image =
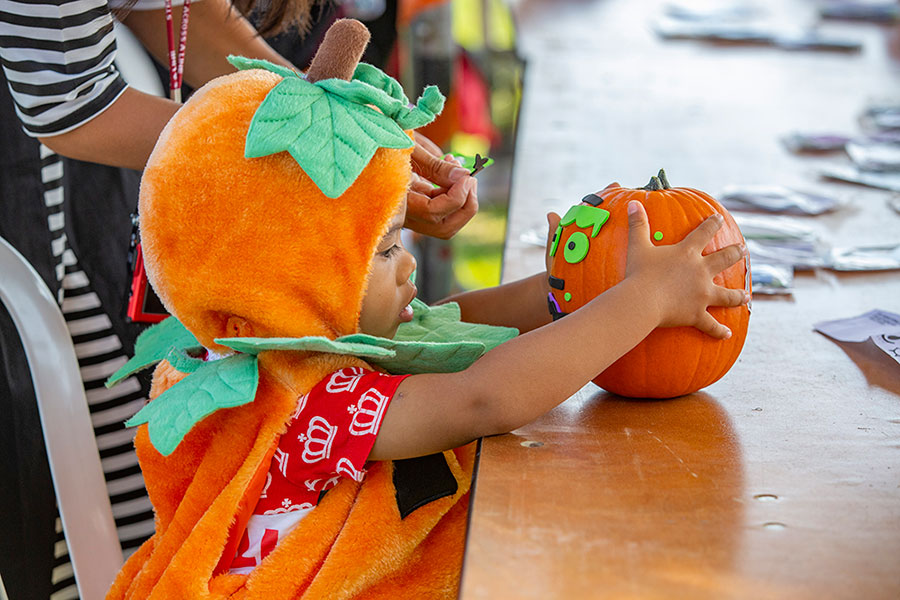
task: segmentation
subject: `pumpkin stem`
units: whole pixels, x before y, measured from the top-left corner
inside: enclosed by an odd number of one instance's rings
[[[657,176],[652,176],[649,183],[645,186],[639,189],[647,191],[656,191],[670,189],[671,187],[666,177],[664,170],[662,168]]]
[[[657,191],[663,189],[662,184],[657,176],[652,176],[649,183],[645,186],[639,189],[647,191]]]
[[[666,176],[664,169],[660,169],[660,170],[657,176],[664,189],[671,189],[671,186]]]

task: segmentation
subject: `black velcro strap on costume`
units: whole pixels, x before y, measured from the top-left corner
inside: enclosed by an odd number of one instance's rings
[[[582,202],[593,206],[599,206],[603,202],[603,198],[600,197],[593,193],[585,196],[582,200]]]
[[[431,455],[409,459],[394,460],[393,482],[395,487],[397,505],[401,518],[405,518],[414,511],[434,501],[445,497],[454,495],[458,489],[458,484],[442,452]]]

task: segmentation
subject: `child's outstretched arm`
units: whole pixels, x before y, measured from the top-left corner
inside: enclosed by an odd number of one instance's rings
[[[548,281],[549,263],[549,250],[552,236],[560,220],[560,215],[553,213],[548,213],[548,237],[545,254],[546,271],[515,281],[498,286],[465,292],[448,297],[440,302],[456,302],[460,305],[461,321],[517,328],[522,334],[552,322],[547,303],[547,297],[550,290]]]
[[[492,350],[462,373],[413,375],[402,381],[385,416],[380,432],[369,459],[378,460],[414,457],[453,448],[483,436],[504,433],[528,423],[559,404],[636,345],[657,326],[693,326],[716,338],[728,338],[731,333],[705,310],[710,306],[737,306],[749,300],[743,289],[727,289],[713,284],[713,276],[741,259],[744,251],[733,245],[705,256],[701,252],[722,225],[722,216],[712,215],[677,245],[654,246],[651,242],[647,216],[641,204],[633,201],[628,207],[630,227],[626,279],[569,316],[522,335]]]

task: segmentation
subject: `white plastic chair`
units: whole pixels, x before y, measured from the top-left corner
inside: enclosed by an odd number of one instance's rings
[[[26,260],[0,237],[0,299],[13,319],[26,353],[35,390],[56,497],[79,593],[82,600],[96,600],[105,596],[123,560],[77,360],[69,332],[57,303],[40,277]]]

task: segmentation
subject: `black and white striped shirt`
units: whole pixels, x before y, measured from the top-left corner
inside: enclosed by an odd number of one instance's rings
[[[113,63],[116,53],[116,44],[110,7],[123,4],[126,0],[60,0],[26,1],[0,0],[0,60],[16,106],[16,111],[27,134],[33,137],[58,135],[79,127],[107,109],[125,90],[126,84]],[[139,0],[133,9],[146,10],[163,7],[162,0]],[[176,0],[172,3],[179,6],[182,2]]]

